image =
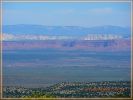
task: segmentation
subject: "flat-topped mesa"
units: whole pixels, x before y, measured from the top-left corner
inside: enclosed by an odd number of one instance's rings
[[[121,39],[124,38],[120,35],[108,34],[88,34],[88,36],[83,39],[86,40],[110,40],[117,39]]]
[[[3,40],[6,41],[11,41],[18,40],[16,41],[20,40],[18,41],[23,40],[109,40],[120,39],[124,38],[120,35],[108,34],[89,34],[86,36],[87,35],[82,36],[78,37],[80,36],[73,36],[59,35],[43,35],[37,34],[39,35],[31,34],[8,34],[4,33],[3,36]]]
[[[121,51],[125,50],[127,51],[131,50],[131,41],[127,39],[128,40],[123,39],[119,39],[117,40],[49,40],[41,41],[43,40],[39,41],[3,41],[3,48],[4,50],[8,50],[25,49],[44,49],[49,48],[66,49],[80,49],[92,51]]]

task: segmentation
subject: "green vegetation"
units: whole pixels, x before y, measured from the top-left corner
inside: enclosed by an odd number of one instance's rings
[[[103,98],[107,98],[111,97],[116,98],[123,97],[121,98],[127,97],[129,98],[131,94],[130,91],[130,87],[131,85],[129,81],[104,81],[102,82],[74,82],[68,83],[70,82],[64,82],[57,84],[54,85],[49,87],[43,88],[32,88],[14,87],[4,87],[3,92],[3,96],[7,98],[41,98],[94,98],[98,97]]]
[[[24,96],[22,97],[25,98],[55,98],[55,96],[50,93],[47,93],[43,92],[45,93],[38,91],[34,91],[30,94],[32,95]]]

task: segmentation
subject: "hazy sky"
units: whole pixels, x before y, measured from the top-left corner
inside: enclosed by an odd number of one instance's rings
[[[22,24],[35,24],[40,25],[59,26],[82,26],[89,27],[93,26],[110,25],[123,26],[125,27],[130,26],[131,18],[131,8],[130,2],[117,2],[112,3],[94,2],[82,2],[72,3],[54,2],[50,3],[46,2],[37,3],[37,2],[28,3],[24,3],[20,2],[22,3],[3,3],[3,25]]]

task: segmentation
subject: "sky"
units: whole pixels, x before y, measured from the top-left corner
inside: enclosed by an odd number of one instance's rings
[[[131,3],[129,2],[37,2],[16,2],[18,3],[12,2],[4,2],[2,6],[3,14],[3,25],[7,25],[26,24],[42,25],[55,26],[81,26],[88,27],[97,26],[110,25],[126,27],[130,27],[131,21]]]

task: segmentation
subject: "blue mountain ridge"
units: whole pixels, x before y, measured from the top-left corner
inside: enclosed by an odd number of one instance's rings
[[[21,24],[17,25],[3,25],[3,33],[14,34],[38,34],[51,35],[55,35],[59,36],[57,35],[73,36],[84,36],[88,34],[114,34],[121,35],[125,37],[130,37],[131,33],[131,31],[130,27],[125,27],[115,26],[107,25],[103,26],[89,27],[73,26],[53,26],[37,25],[32,25]]]

